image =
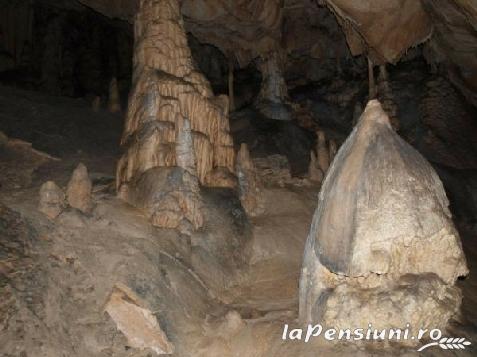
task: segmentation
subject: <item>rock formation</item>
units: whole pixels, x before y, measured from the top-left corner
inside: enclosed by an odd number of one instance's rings
[[[41,186],[39,194],[39,203],[38,210],[43,213],[51,219],[55,218],[62,212],[65,207],[65,195],[61,188],[57,186],[55,182],[51,181],[47,181]]]
[[[288,92],[284,77],[283,76],[285,58],[281,51],[277,50],[260,58],[258,62],[258,67],[262,75],[261,89],[256,102],[257,109],[267,118],[278,120],[291,120],[291,107],[287,104],[288,98]]]
[[[165,172],[171,173],[177,171],[176,141],[180,124],[186,117],[190,122],[196,165],[194,176],[198,178],[200,183],[209,186],[232,185],[232,180],[223,180],[224,176],[232,176],[234,161],[233,143],[229,132],[227,96],[214,97],[207,79],[195,69],[188,44],[178,0],[142,0],[135,21],[134,85],[130,95],[125,127],[121,143],[126,151],[118,163],[117,174],[117,189],[131,203],[137,202],[132,197],[145,197],[145,191],[149,191],[152,201],[160,196],[161,185],[149,185],[152,172],[159,174],[161,168],[169,168]],[[128,190],[135,190],[133,195],[128,194]]]
[[[203,226],[203,217],[201,196],[195,161],[195,156],[192,135],[189,120],[185,119],[176,123],[177,133],[175,140],[174,155],[176,159],[177,166],[171,167],[156,167],[148,170],[136,179],[128,190],[119,191],[121,197],[135,206],[143,210],[154,225],[165,228],[176,228],[185,234],[190,234],[192,230],[196,230]]]
[[[121,284],[116,284],[105,307],[105,310],[115,323],[117,327],[127,338],[130,346],[141,350],[150,349],[159,354],[172,354],[174,351],[174,347],[162,330],[156,318],[152,312],[144,306],[145,304],[131,289]]]
[[[85,213],[90,212],[93,206],[92,201],[92,183],[89,177],[87,168],[84,164],[80,163],[76,168],[73,173],[71,178],[67,186],[66,193],[68,203],[71,207],[76,208]]]
[[[247,214],[252,217],[262,214],[264,209],[261,188],[261,184],[252,161],[246,144],[242,143],[236,159],[236,169],[238,180],[239,197],[242,205]]]
[[[407,323],[424,328],[443,328],[460,306],[461,293],[454,285],[457,278],[468,273],[458,233],[454,227],[442,183],[429,163],[392,130],[387,116],[377,100],[369,102],[355,129],[340,149],[325,178],[306,245],[299,292],[300,320],[305,323],[316,321],[337,328],[346,328],[350,326],[366,326],[371,322],[374,328],[405,327]]]
[[[120,94],[119,91],[117,79],[114,76],[111,80],[109,87],[108,109],[110,113],[116,113],[121,112]]]

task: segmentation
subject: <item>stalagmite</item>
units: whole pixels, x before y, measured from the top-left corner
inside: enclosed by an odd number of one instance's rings
[[[68,203],[71,207],[76,208],[85,213],[90,212],[93,206],[92,201],[92,183],[89,177],[87,169],[84,164],[80,163],[74,171],[70,180],[67,186],[66,193]]]
[[[270,53],[262,57],[258,62],[258,66],[262,76],[261,90],[255,104],[258,110],[267,118],[278,120],[291,120],[291,108],[288,102],[288,90],[283,75],[284,60],[281,51],[277,50]]]
[[[189,119],[183,119],[175,124],[177,129],[174,151],[177,167],[158,167],[148,170],[135,181],[129,190],[121,193],[123,198],[137,207],[143,209],[146,215],[154,225],[164,228],[172,228],[177,229],[182,233],[190,235],[192,231],[200,228],[203,224],[202,200],[200,194],[199,180],[196,175],[196,161],[190,124]]]
[[[239,197],[242,205],[247,214],[252,217],[259,215],[264,212],[261,184],[252,161],[246,144],[242,143],[237,156],[236,168],[239,184],[238,186],[239,190]]]
[[[120,97],[117,79],[114,76],[111,80],[109,87],[108,109],[110,113],[116,113],[121,112],[121,108]]]
[[[318,163],[315,152],[312,150],[310,153],[310,161],[308,171],[308,177],[310,181],[317,182],[321,183],[323,179],[324,175],[323,171],[320,169]]]
[[[456,279],[468,272],[459,236],[453,224],[444,189],[436,173],[427,161],[395,133],[386,114],[378,101],[372,100],[368,104],[358,124],[340,149],[325,178],[306,245],[300,283],[299,301],[300,319],[303,323],[313,322],[337,328],[372,325],[376,329],[395,327],[404,328],[408,322],[412,328],[444,328],[450,318],[458,311],[461,301],[461,292],[455,285]]]
[[[181,178],[196,177],[200,183],[209,186],[233,185],[234,157],[233,142],[229,133],[228,110],[228,100],[226,96],[214,97],[210,85],[204,76],[195,69],[187,40],[178,0],[141,0],[135,21],[134,85],[130,96],[122,142],[125,152],[118,164],[117,173],[117,186],[120,196],[132,203],[144,208],[146,203],[148,215],[158,224],[164,224],[155,210],[160,210],[164,203],[157,206],[155,200],[159,199],[169,176],[185,171],[181,168],[177,169],[176,140],[180,124],[186,117],[190,122],[196,165],[194,174],[179,174]],[[194,227],[201,226],[200,219],[191,217]],[[178,218],[165,224],[172,227],[178,222]],[[155,179],[156,175],[161,178],[160,183]],[[178,181],[174,179],[174,185],[179,185]]]
[[[326,173],[329,167],[330,160],[329,159],[329,154],[328,147],[326,143],[326,139],[325,132],[321,131],[317,131],[317,144],[316,148],[318,165],[320,169],[321,169],[323,173]]]
[[[40,193],[39,205],[38,210],[43,213],[51,219],[55,218],[62,212],[65,207],[65,195],[61,188],[57,186],[55,182],[51,181],[47,181],[41,186],[39,195]]]

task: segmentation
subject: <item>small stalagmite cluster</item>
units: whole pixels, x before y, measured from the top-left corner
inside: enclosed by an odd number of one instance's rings
[[[316,182],[322,182],[323,179],[330,165],[333,160],[337,150],[337,146],[336,142],[332,138],[327,142],[325,132],[320,130],[321,131],[317,131],[317,138],[316,153],[312,150],[310,153],[310,162],[308,172],[308,177],[311,181]]]
[[[263,213],[264,209],[264,202],[263,202],[261,182],[258,176],[253,162],[250,157],[250,153],[246,144],[242,143],[236,159],[236,171],[238,178],[238,182],[239,198],[244,209],[249,216],[253,217]]]
[[[93,208],[92,195],[92,183],[85,165],[80,163],[73,172],[72,176],[66,188],[66,194],[54,181],[47,181],[41,186],[39,194],[39,203],[38,210],[46,215],[49,219],[56,219],[68,205],[85,213],[90,213]]]
[[[416,328],[443,328],[460,307],[462,293],[455,285],[456,279],[468,272],[459,236],[453,224],[444,189],[436,173],[427,161],[396,134],[379,102],[373,99],[368,104],[356,127],[338,152],[325,178],[306,245],[299,292],[300,319],[303,323],[318,322],[334,327],[367,326],[369,322],[376,328],[405,327],[407,323]]]
[[[121,142],[126,151],[119,162],[117,170],[117,186],[120,197],[138,207],[146,209],[154,224],[165,227],[176,226],[181,219],[177,217],[169,219],[161,218],[160,212],[164,210],[171,212],[176,209],[164,208],[163,192],[171,192],[167,177],[173,176],[175,189],[179,191],[189,191],[192,196],[199,195],[194,181],[192,189],[180,190],[181,180],[190,181],[198,180],[199,184],[215,187],[234,187],[236,180],[234,176],[234,154],[232,138],[229,133],[228,110],[228,98],[224,96],[214,97],[208,81],[194,66],[185,31],[178,0],[142,0],[136,17],[135,28],[134,82],[129,102],[125,128]],[[180,168],[177,139],[181,136],[181,124],[187,120],[190,124],[195,165],[193,173]],[[193,200],[186,199],[178,212],[188,212],[195,209],[188,206]],[[202,224],[197,213],[187,218],[196,228]]]

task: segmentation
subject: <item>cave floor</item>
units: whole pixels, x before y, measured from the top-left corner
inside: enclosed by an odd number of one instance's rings
[[[230,212],[219,212],[212,198],[206,202],[210,213],[206,230],[192,240],[192,253],[185,239],[174,231],[156,229],[136,210],[117,199],[114,192],[114,176],[122,118],[103,111],[93,112],[86,101],[51,97],[0,87],[0,129],[13,137],[33,143],[33,147],[58,158],[54,159],[32,151],[28,145],[20,144],[0,158],[0,201],[18,217],[13,221],[28,227],[28,243],[15,232],[10,236],[8,218],[2,227],[7,227],[0,253],[0,276],[6,276],[2,285],[14,297],[15,317],[0,335],[0,352],[25,351],[24,356],[147,356],[149,352],[125,348],[127,342],[103,312],[104,304],[113,286],[119,282],[127,285],[143,297],[158,315],[161,325],[175,346],[177,356],[314,356],[321,354],[332,356],[415,355],[415,348],[347,345],[323,342],[321,338],[307,344],[297,341],[281,341],[283,324],[296,325],[298,281],[304,245],[315,207],[319,187],[271,186],[265,189],[266,213],[246,223],[248,230],[230,230]],[[86,164],[92,177],[95,208],[90,216],[69,208],[52,223],[37,211],[39,185],[51,179],[64,188],[73,170],[80,161]],[[464,294],[462,314],[452,321],[447,332],[451,336],[465,337],[477,343],[477,234],[475,226],[458,222],[470,271],[468,278],[459,282]],[[225,244],[212,260],[216,266],[208,266],[208,256],[203,255],[202,242],[193,243],[203,238],[210,244],[233,235],[239,240],[242,233],[248,237],[243,249],[250,258],[246,264],[228,265],[226,261],[234,254]],[[465,351],[426,350],[425,356],[473,356],[474,346]],[[4,273],[2,258],[8,256],[18,274]],[[8,248],[17,238],[22,254]],[[230,317],[230,311],[239,312],[239,320]]]

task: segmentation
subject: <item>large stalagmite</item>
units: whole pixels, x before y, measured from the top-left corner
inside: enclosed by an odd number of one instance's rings
[[[414,327],[442,328],[458,310],[461,300],[460,290],[454,286],[457,278],[468,273],[458,233],[454,227],[442,183],[428,162],[393,131],[388,118],[378,101],[371,100],[356,127],[338,152],[325,178],[307,242],[300,283],[300,320],[305,323],[314,321],[342,328],[365,327],[371,322],[375,328],[404,327],[408,322]]]
[[[195,160],[195,172],[187,175],[197,177],[200,183],[209,186],[233,186],[234,155],[232,138],[229,134],[228,111],[228,98],[223,96],[215,97],[206,78],[195,69],[185,33],[178,0],[142,0],[135,21],[134,85],[130,96],[125,128],[122,139],[122,144],[126,150],[118,165],[117,172],[117,183],[120,196],[133,204],[137,203],[137,197],[145,198],[147,190],[149,208],[162,188],[156,184],[150,186],[152,172],[159,174],[160,168],[180,166],[178,161],[176,141],[179,136],[180,125],[186,118],[190,122]],[[149,212],[149,216],[157,216],[153,212]],[[198,221],[194,226],[200,225]]]

